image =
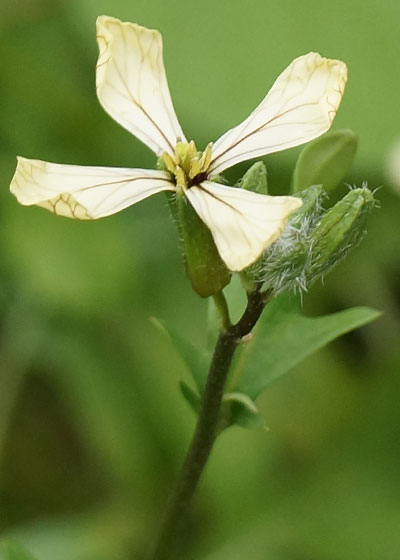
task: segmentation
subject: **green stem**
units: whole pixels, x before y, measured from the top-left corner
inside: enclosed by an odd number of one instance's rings
[[[230,325],[226,330],[221,332],[217,341],[209,370],[195,432],[187,453],[174,493],[171,495],[167,511],[155,546],[149,560],[166,560],[177,557],[176,548],[181,526],[186,516],[189,505],[200,480],[203,471],[216,438],[218,421],[225,384],[233,356],[242,337],[250,333],[260,316],[266,303],[266,299],[261,292],[257,290],[248,295],[247,306],[240,320],[234,325]]]
[[[229,310],[227,302],[224,294],[222,290],[212,296],[214,301],[218,317],[219,325],[221,331],[227,331],[231,325]]]

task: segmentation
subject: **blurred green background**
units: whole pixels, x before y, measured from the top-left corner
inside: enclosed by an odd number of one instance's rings
[[[2,180],[0,215],[0,531],[19,540],[40,560],[141,560],[153,534],[194,426],[194,417],[179,394],[178,381],[189,373],[148,319],[153,315],[175,324],[195,341],[203,341],[207,304],[193,293],[183,271],[177,237],[162,194],[100,222],[83,223],[57,218],[41,209],[20,207],[8,191],[17,155],[63,163],[133,167],[154,167],[154,155],[101,110],[95,95],[94,70],[97,54],[94,23],[97,15],[106,14],[161,30],[164,38],[164,58],[175,108],[188,138],[193,138],[200,148],[243,119],[264,96],[274,79],[295,57],[312,50],[348,63],[349,84],[333,128],[351,128],[359,134],[360,150],[347,179],[350,184],[380,187],[381,208],[374,213],[364,243],[320,285],[304,298],[304,311],[310,315],[338,310],[353,305],[369,305],[385,311],[381,320],[328,346],[270,388],[258,402],[271,431],[228,430],[218,442],[197,497],[187,533],[188,560],[396,560],[400,554],[400,344],[400,262],[399,239],[400,198],[383,174],[388,151],[400,134],[399,101],[400,79],[399,4],[397,0],[316,1],[234,1],[102,0],[0,0],[0,167]],[[287,189],[298,148],[265,158],[274,193]],[[231,181],[239,177],[247,166],[240,166],[227,173]]]

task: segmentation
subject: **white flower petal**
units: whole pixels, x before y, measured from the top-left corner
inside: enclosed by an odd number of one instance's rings
[[[140,169],[93,167],[57,164],[18,157],[18,163],[16,171],[10,186],[10,190],[22,205],[39,205],[59,215],[79,219],[95,219],[113,214],[141,200],[161,191],[175,190],[174,185],[170,182],[168,174],[162,171],[152,171]]]
[[[210,172],[217,174],[241,161],[289,148],[312,140],[328,130],[335,116],[343,94],[347,78],[347,66],[341,61],[323,58],[317,53],[310,53],[294,60],[286,70],[278,77],[270,91],[261,103],[246,120],[236,127],[226,132],[214,145]]]
[[[97,20],[97,37],[100,53],[97,65],[96,76],[97,95],[102,106],[116,121],[142,141],[159,156],[165,151],[173,155],[175,145],[178,139],[186,141],[176,116],[171,99],[164,68],[162,52],[162,37],[158,31],[148,29],[132,23],[124,23],[117,19],[101,15]]]
[[[221,257],[231,271],[240,271],[254,262],[268,246],[272,244],[280,235],[290,214],[302,205],[302,201],[298,198],[289,196],[271,196],[258,194],[244,189],[228,187],[213,182],[205,181],[198,186],[194,186],[189,189],[185,193],[197,213],[211,231],[217,248]]]

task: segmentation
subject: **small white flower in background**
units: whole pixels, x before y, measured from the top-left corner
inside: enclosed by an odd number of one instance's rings
[[[268,196],[211,182],[213,177],[237,163],[308,142],[328,130],[339,106],[347,78],[347,69],[344,62],[323,58],[315,52],[296,58],[278,78],[265,98],[246,120],[226,133],[213,144],[209,144],[201,155],[193,142],[188,143],[176,117],[170,96],[162,56],[162,39],[159,32],[102,15],[97,21],[97,38],[100,50],[96,78],[98,98],[104,109],[120,124],[138,138],[163,159],[166,170],[93,167],[56,164],[19,157],[17,169],[10,188],[21,204],[42,206],[57,214],[78,219],[96,219],[113,214],[153,194],[163,191],[182,191],[211,232],[220,256],[231,271],[239,271],[253,263],[268,246],[279,237],[290,214],[302,204],[299,198],[288,196]]]

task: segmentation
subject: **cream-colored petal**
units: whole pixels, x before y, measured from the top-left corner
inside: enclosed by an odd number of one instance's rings
[[[239,162],[285,149],[310,141],[328,130],[335,116],[343,94],[347,78],[347,66],[341,61],[323,58],[317,53],[310,53],[294,60],[290,65],[278,78],[265,98],[247,119],[236,127],[226,132],[213,146],[213,154],[210,170],[213,174],[217,174]]]
[[[114,168],[56,164],[38,160],[34,160],[18,157],[18,165],[10,186],[10,190],[21,204],[41,206],[58,215],[79,219],[96,219],[113,214],[141,200],[161,191],[175,190],[174,185],[170,182],[168,174],[162,171],[151,171],[143,169]]]
[[[162,52],[162,37],[158,31],[148,29],[132,23],[125,23],[109,16],[102,16],[97,19],[97,38],[100,52],[96,72],[97,95],[102,106],[116,121],[142,141],[159,156],[164,152],[174,155],[174,147],[178,139],[186,141],[176,116],[171,99],[164,68]]]
[[[282,232],[288,218],[291,213],[302,205],[302,201],[298,198],[289,196],[271,196],[259,194],[243,189],[224,186],[213,182],[205,181],[198,186],[194,186],[186,191],[186,195],[199,216],[209,228],[221,257],[229,269],[233,271],[240,271],[256,261],[263,251],[277,239]]]

